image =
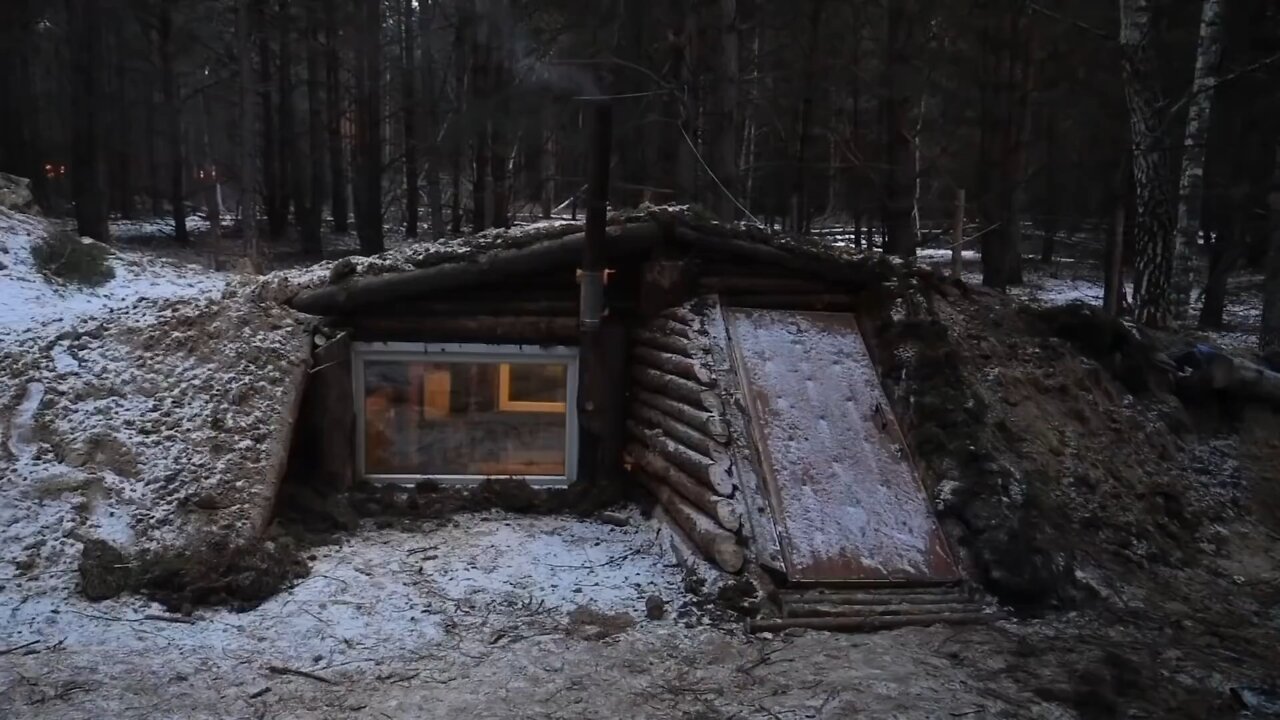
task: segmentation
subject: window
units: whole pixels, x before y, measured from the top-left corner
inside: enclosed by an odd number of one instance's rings
[[[537,485],[565,485],[574,478],[576,456],[576,350],[571,348],[405,343],[370,343],[355,345],[354,380],[357,402],[358,466],[362,476],[373,481],[412,482],[427,478],[454,484],[471,484],[487,477],[518,477]]]

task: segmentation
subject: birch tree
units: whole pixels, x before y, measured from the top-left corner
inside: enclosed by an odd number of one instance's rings
[[[1163,117],[1157,80],[1157,59],[1152,42],[1156,24],[1154,15],[1156,0],[1120,0],[1120,35],[1125,92],[1131,139],[1132,167],[1136,201],[1136,214],[1133,225],[1135,242],[1134,305],[1137,322],[1154,327],[1166,327],[1172,322],[1174,311],[1172,287],[1174,211],[1170,190],[1172,186],[1172,165],[1162,138]]]
[[[1204,169],[1214,91],[1222,48],[1222,0],[1204,0],[1193,83],[1190,96],[1181,173],[1175,244],[1175,273],[1173,281],[1174,320],[1184,320],[1190,306],[1192,290],[1197,277],[1197,248],[1204,197]]]

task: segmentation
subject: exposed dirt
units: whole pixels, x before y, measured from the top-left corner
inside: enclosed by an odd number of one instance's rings
[[[1079,306],[1035,311],[979,289],[957,288],[933,297],[910,293],[881,319],[874,341],[898,414],[942,519],[972,577],[1024,616],[1082,609],[1086,621],[1037,625],[1006,670],[1039,697],[1071,707],[1083,717],[1225,717],[1234,712],[1224,679],[1274,684],[1280,663],[1280,624],[1270,609],[1280,595],[1280,507],[1274,469],[1280,461],[1280,417],[1273,410],[1219,401],[1186,405],[1173,395],[1172,367],[1154,352],[1172,345],[1174,337],[1140,338],[1124,326]]]
[[[116,548],[101,540],[86,540],[79,565],[82,595],[93,601],[109,600],[127,592],[135,592],[159,603],[169,611],[189,615],[200,606],[224,606],[240,612],[252,609],[309,573],[309,566],[289,537],[253,541],[238,545],[216,542],[189,550],[147,551],[130,558]]]

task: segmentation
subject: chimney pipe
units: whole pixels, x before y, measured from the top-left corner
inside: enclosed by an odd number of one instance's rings
[[[591,100],[592,132],[590,139],[590,166],[587,193],[587,210],[581,270],[578,279],[580,286],[580,329],[585,332],[597,332],[604,313],[604,288],[606,281],[606,270],[604,266],[605,236],[609,190],[609,176],[612,148],[612,108],[609,100]]]

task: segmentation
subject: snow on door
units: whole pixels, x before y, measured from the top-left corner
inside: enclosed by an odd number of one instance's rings
[[[955,580],[957,573],[925,493],[904,450],[898,428],[890,412],[875,369],[851,314],[724,308],[734,360],[746,397],[753,437],[762,466],[766,494],[774,514],[787,575],[794,582],[907,581],[934,582]]]

